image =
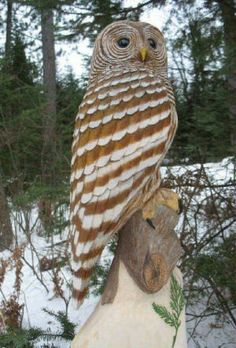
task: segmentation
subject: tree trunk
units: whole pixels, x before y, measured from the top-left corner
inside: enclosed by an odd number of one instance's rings
[[[41,161],[42,159],[42,183],[47,187],[53,187],[55,182],[55,168],[56,146],[56,63],[54,37],[54,31],[53,10],[49,8],[42,8],[41,11],[42,46],[43,56],[43,81],[46,105],[43,111],[43,144]],[[52,214],[52,204],[51,200],[47,198],[40,202],[40,214],[41,220],[45,229],[48,230],[52,227],[53,223]]]
[[[8,205],[7,199],[4,188],[1,175],[0,176],[0,251],[4,250],[10,246],[13,240],[13,234],[11,222],[10,217],[10,213]]]
[[[12,36],[12,14],[13,0],[8,0],[7,3],[7,12],[6,29],[6,33],[5,50],[5,58],[7,59],[9,57],[11,48]]]
[[[45,105],[43,117],[43,139],[42,162],[42,176],[43,180],[46,185],[52,185],[54,180],[55,174],[55,170],[54,166],[55,160],[55,142],[56,138],[55,134],[56,130],[56,71],[54,35],[53,10],[43,8],[41,12],[42,40],[43,62],[43,81],[46,105]]]
[[[231,135],[231,143],[234,156],[236,153],[236,18],[235,14],[236,8],[235,2],[232,0],[226,0],[224,1],[219,1],[219,5],[221,10],[222,17],[224,25],[225,50],[226,71],[230,96],[229,97],[229,109],[231,124],[230,123]]]

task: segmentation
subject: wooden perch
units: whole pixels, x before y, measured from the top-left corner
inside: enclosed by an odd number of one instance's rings
[[[101,304],[112,303],[116,294],[118,285],[119,263],[121,259],[124,264],[129,274],[143,292],[150,293],[154,293],[160,290],[167,282],[171,273],[182,253],[182,249],[179,241],[174,231],[174,229],[178,221],[178,215],[174,210],[164,206],[159,206],[153,219],[154,229],[143,219],[141,211],[135,213],[132,217],[119,233],[119,238],[116,253],[111,267],[103,294]]]
[[[72,342],[71,348],[132,348],[136,347],[143,348],[165,348],[173,346],[173,340],[176,340],[174,348],[187,348],[184,309],[181,313],[178,334],[175,338],[174,328],[166,323],[153,309],[153,303],[160,305],[171,312],[170,299],[171,295],[170,278],[171,272],[181,286],[182,282],[181,272],[175,266],[182,252],[178,239],[174,232],[174,228],[178,221],[178,215],[174,210],[164,206],[158,206],[153,217],[152,221],[156,228],[154,229],[144,220],[141,211],[134,214],[120,232],[117,249],[108,277],[104,292],[100,301],[92,314],[82,327]]]

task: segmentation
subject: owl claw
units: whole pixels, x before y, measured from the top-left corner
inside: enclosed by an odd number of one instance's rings
[[[149,226],[155,230],[156,229],[154,224],[153,223],[151,219],[147,218],[146,221],[149,225]]]
[[[183,203],[181,198],[179,198],[178,201],[178,209],[179,207],[178,211],[178,215],[180,215],[183,211]]]
[[[176,193],[169,189],[164,188],[160,188],[156,193],[145,205],[142,210],[143,216],[143,217],[147,222],[148,218],[150,220],[155,216],[155,212],[158,207],[158,206],[163,205],[168,207],[172,209],[179,215],[182,211],[182,203],[177,194]]]

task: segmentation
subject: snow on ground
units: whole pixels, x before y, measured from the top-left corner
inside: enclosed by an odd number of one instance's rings
[[[21,270],[21,286],[19,298],[19,303],[24,305],[23,317],[22,324],[24,328],[37,327],[54,332],[58,330],[58,324],[53,317],[43,311],[43,307],[56,312],[61,311],[65,311],[67,306],[70,320],[78,324],[78,328],[82,325],[92,312],[99,300],[99,298],[92,295],[87,299],[78,311],[73,306],[70,300],[71,292],[71,272],[68,265],[61,268],[58,275],[62,284],[64,300],[60,297],[56,297],[54,292],[53,273],[52,271],[40,272],[39,265],[39,260],[44,256],[50,256],[51,252],[50,247],[52,243],[56,244],[66,239],[68,231],[67,230],[61,235],[57,235],[48,240],[39,233],[40,229],[38,218],[37,209],[33,208],[28,216],[29,224],[28,232],[24,231],[26,220],[20,212],[14,213],[13,220],[13,224],[19,245],[23,247],[23,266]],[[190,340],[189,343],[189,348],[219,348],[235,348],[236,344],[235,329],[226,321],[217,325],[213,317],[208,317],[198,322],[198,318],[187,323]],[[234,179],[234,167],[230,157],[219,163],[211,163],[204,166],[205,170],[215,183],[220,184],[227,182]],[[0,292],[0,304],[4,299],[8,299],[14,293],[15,272],[15,268],[8,267]],[[175,175],[180,175],[190,171],[195,171],[200,165],[173,167],[171,171]],[[197,315],[204,309],[205,304],[203,298],[202,303],[197,303],[186,310]],[[59,348],[61,347],[66,348],[70,346],[69,341],[53,341],[54,345]],[[2,260],[12,259],[12,253],[9,251],[5,251],[0,254]],[[111,258],[106,249],[104,258]],[[38,342],[34,347],[41,347],[43,342]],[[167,169],[163,167],[162,172],[165,176]]]
[[[235,329],[224,315],[218,320],[213,316],[202,318],[198,317],[204,312],[207,305],[203,299],[201,303],[197,303],[191,307],[191,315],[195,314],[197,316],[189,321],[187,321],[188,345],[188,348],[236,348],[236,340]]]
[[[222,184],[226,182],[227,181],[236,179],[235,178],[235,169],[236,171],[235,165],[232,160],[232,156],[224,159],[220,162],[212,163],[207,163],[203,165],[201,164],[186,165],[184,164],[180,166],[171,167],[171,172],[179,176],[186,173],[186,171],[189,171],[194,172],[202,167],[204,167],[205,172],[209,175],[210,178],[212,178],[215,184]],[[167,171],[170,167],[162,167],[161,170],[163,177],[164,177]]]

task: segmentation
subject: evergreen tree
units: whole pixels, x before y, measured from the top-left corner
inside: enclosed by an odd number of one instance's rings
[[[235,1],[231,0],[224,1],[217,1],[220,11],[223,23],[224,35],[224,42],[225,64],[225,72],[227,80],[227,94],[228,110],[230,121],[229,123],[230,127],[230,138],[232,149],[232,155],[236,156],[236,97],[235,99],[236,92],[236,16],[235,18],[236,6]]]
[[[34,64],[27,59],[25,52],[25,47],[23,42],[19,35],[17,35],[12,46],[11,53],[6,64],[4,58],[0,64],[0,78],[2,87],[0,91],[1,108],[0,111],[0,131],[2,134],[2,141],[1,145],[0,159],[5,176],[17,178],[23,177],[28,178],[35,174],[34,169],[38,168],[39,162],[35,152],[40,149],[38,131],[41,121],[39,115],[39,110],[41,106],[40,86],[33,83],[37,74],[37,70]]]
[[[61,78],[57,82],[57,105],[58,109],[57,120],[57,161],[56,165],[57,171],[60,175],[59,181],[65,179],[65,177],[69,177],[70,173],[71,144],[73,135],[75,115],[76,115],[78,110],[78,106],[82,100],[84,93],[84,89],[81,85],[81,81],[74,77],[73,73],[68,71],[68,74]]]
[[[229,114],[227,110],[227,92],[223,61],[223,48],[224,44],[223,37],[222,25],[214,15],[210,13],[204,16],[204,8],[193,7],[185,5],[184,10],[179,10],[179,14],[174,17],[178,22],[181,29],[177,31],[175,37],[168,41],[169,46],[169,50],[172,54],[171,61],[172,74],[175,81],[174,86],[176,93],[177,108],[179,119],[179,125],[176,139],[172,150],[175,154],[177,161],[181,158],[187,158],[193,161],[209,161],[221,158],[231,153],[230,136],[230,129],[224,125],[229,124]],[[172,9],[171,18],[176,13],[176,9]],[[185,20],[183,21],[183,11],[185,11]],[[171,34],[166,30],[167,35]],[[170,25],[171,21],[167,23]]]

